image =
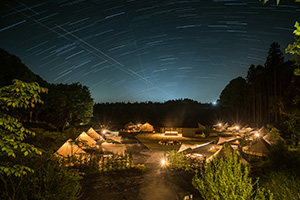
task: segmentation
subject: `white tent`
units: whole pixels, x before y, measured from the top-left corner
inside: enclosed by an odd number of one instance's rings
[[[69,139],[56,151],[55,155],[59,156],[60,157],[65,157],[74,156],[78,158],[84,158],[84,154],[86,154],[87,153],[83,150],[70,139]]]
[[[247,154],[258,156],[262,157],[267,155],[270,150],[270,146],[264,139],[260,138],[258,138],[251,144],[253,145],[246,146],[242,148],[242,151]]]
[[[96,141],[87,134],[88,133],[83,132],[76,138],[76,142],[80,143],[81,145],[82,143],[82,148],[85,148],[87,146],[92,148],[96,147]]]
[[[229,144],[224,144],[220,149],[211,156],[208,158],[206,160],[207,163],[211,162],[214,158],[223,158],[230,155],[232,153],[236,153],[243,164],[248,164],[248,162],[242,157],[241,156],[238,152],[239,151],[235,151]]]
[[[114,154],[119,154],[124,155],[126,150],[126,148],[125,144],[114,144],[105,142],[101,144],[101,146],[104,152],[110,152]]]
[[[115,136],[105,135],[106,139],[109,139],[114,141],[117,142],[121,143],[122,141],[122,136],[114,137]]]
[[[179,153],[186,150],[186,149],[191,148],[195,145],[185,144],[183,142],[178,151],[178,153]]]
[[[235,137],[219,137],[219,139],[217,145],[221,145],[227,142],[230,142],[239,139]]]
[[[90,128],[87,132],[88,135],[95,140],[98,140],[103,138],[92,128]]]
[[[153,132],[154,130],[153,126],[147,122],[141,126],[140,129],[141,132]]]
[[[138,126],[132,122],[128,122],[130,123],[125,124],[124,128],[127,129],[134,129]]]

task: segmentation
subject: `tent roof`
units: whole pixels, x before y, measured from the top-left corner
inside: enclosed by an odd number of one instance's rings
[[[106,139],[110,139],[117,142],[121,143],[122,141],[122,136],[117,136],[117,137],[106,135]]]
[[[82,154],[87,153],[83,150],[70,139],[68,140],[57,150],[55,154],[59,156],[67,157],[69,156],[73,156],[73,155],[77,157],[79,157],[81,153]]]
[[[96,145],[96,141],[87,134],[88,133],[82,132],[76,139],[76,141],[83,142],[85,142],[87,146],[88,145],[90,147],[94,147]]]
[[[100,135],[91,127],[87,132],[88,135],[95,140],[96,140],[100,139]]]
[[[210,142],[209,142],[202,144],[190,145],[186,144],[182,145],[181,144],[180,151],[177,152],[182,152],[187,154],[190,153],[195,153],[207,155],[212,155],[212,152],[208,150],[211,148],[216,145],[210,143],[214,142],[212,141]]]
[[[243,152],[247,154],[260,156],[262,157],[267,155],[267,154],[270,150],[270,146],[264,139],[260,138],[258,138],[251,144],[253,145],[246,146],[242,148]]]
[[[235,137],[222,137],[220,136],[217,144],[220,145],[224,144],[224,143],[228,142],[239,139]]]
[[[269,133],[264,136],[263,137],[263,138],[267,143],[271,145],[276,143],[278,139],[279,140],[285,140],[283,138],[279,136],[277,137],[273,135],[273,134],[269,132]]]
[[[199,123],[198,124],[198,128],[202,130],[206,129],[207,128],[203,125]]]
[[[207,162],[211,162],[214,158],[223,158],[228,156],[233,153],[234,153],[238,154],[238,158],[240,159],[243,164],[248,164],[248,163],[245,159],[241,157],[239,153],[232,148],[231,145],[227,144],[224,144],[217,152],[206,160]]]
[[[130,122],[124,125],[124,128],[127,129],[131,128],[135,128],[137,125],[130,121]]]
[[[179,153],[186,150],[187,149],[192,147],[195,145],[193,145],[182,143],[178,151],[178,153]]]
[[[152,125],[147,122],[141,126],[140,130],[143,131],[153,131],[154,129]]]

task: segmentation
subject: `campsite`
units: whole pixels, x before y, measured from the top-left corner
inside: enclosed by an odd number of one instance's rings
[[[300,200],[300,0],[188,0],[180,1],[90,0],[66,0],[52,1],[30,0],[1,0],[0,55],[0,199],[7,200],[237,200]]]

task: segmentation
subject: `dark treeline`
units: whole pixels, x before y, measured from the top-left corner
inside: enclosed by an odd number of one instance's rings
[[[166,126],[189,127],[195,127],[199,123],[206,125],[211,124],[214,118],[214,107],[210,104],[203,104],[193,100],[189,99],[180,99],[176,100],[172,100],[162,103],[158,102],[143,102],[139,103],[137,102],[133,103],[127,102],[129,103],[99,103],[95,104],[94,109],[94,123],[105,125],[111,128],[123,128],[125,124],[131,121],[135,123],[143,123],[148,122],[156,127]]]
[[[264,66],[260,65],[256,66],[252,65],[249,68],[246,78],[239,77],[234,79],[225,87],[220,96],[220,105],[219,114],[233,123],[242,123],[258,127],[263,125],[270,124],[274,126],[284,128],[285,120],[284,110],[290,102],[292,96],[298,91],[296,89],[299,82],[299,77],[295,76],[294,73],[296,67],[294,62],[289,61],[284,62],[283,54],[278,43],[271,43],[267,57]]]

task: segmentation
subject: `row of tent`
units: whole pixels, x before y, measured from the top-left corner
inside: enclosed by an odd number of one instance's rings
[[[126,149],[125,145],[120,143],[121,142],[121,136],[114,137],[109,135],[106,137],[107,139],[120,141],[119,143],[111,143],[105,142],[103,141],[103,137],[92,128],[90,128],[87,132],[83,132],[73,141],[72,139],[68,139],[55,153],[57,156],[65,158],[67,157],[74,156],[78,158],[84,158],[87,152],[84,150],[91,149],[95,149],[102,148],[104,152],[116,154],[125,154]]]
[[[229,137],[225,137],[219,136],[219,138],[215,145],[214,143],[216,142],[212,141],[204,144],[196,145],[191,145],[183,143],[180,147],[178,151],[191,156],[191,155],[200,157],[208,162],[209,162],[213,159],[212,158],[224,151],[224,145],[230,146],[231,149],[237,149],[239,144],[239,139],[242,137],[238,135],[233,135]],[[242,147],[242,152],[246,154],[251,155],[262,157],[266,157],[269,152],[271,148],[271,145],[275,143],[278,139],[282,140],[282,138],[278,137],[273,137],[275,136],[270,133],[267,134],[256,138],[251,141],[250,145],[249,145]],[[239,155],[244,163],[247,162]],[[214,153],[213,149],[219,149]]]
[[[135,124],[132,122],[128,122],[130,123],[127,123],[124,127],[125,130],[129,132],[153,132],[154,130],[154,129],[153,125],[152,125],[147,122],[143,124]]]

